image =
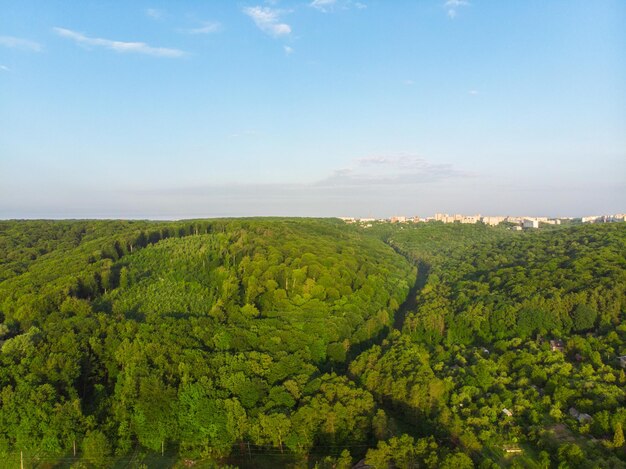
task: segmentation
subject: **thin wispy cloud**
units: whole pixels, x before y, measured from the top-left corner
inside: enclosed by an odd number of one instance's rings
[[[212,34],[217,33],[222,31],[222,27],[221,23],[214,21],[206,21],[202,22],[202,26],[196,28],[192,28],[185,30],[189,34],[199,35],[204,34]]]
[[[252,19],[258,28],[265,33],[274,37],[287,36],[292,32],[290,25],[280,21],[282,10],[273,9],[268,7],[256,6],[254,7],[244,7],[243,12]]]
[[[162,10],[151,8],[149,8],[145,10],[146,15],[150,18],[157,20],[161,19],[164,15],[164,11]]]
[[[408,79],[407,79],[403,81],[403,84],[406,86],[413,86],[415,84],[414,80]]]
[[[366,186],[411,185],[428,183],[456,177],[466,177],[471,175],[467,172],[459,170],[449,164],[432,163],[421,157],[412,155],[403,155],[399,156],[382,156],[362,158],[355,160],[352,166],[336,170],[327,178],[318,182],[317,185],[334,186]]]
[[[457,15],[458,9],[462,7],[469,6],[470,4],[468,0],[446,0],[444,7],[447,11],[448,18],[454,19]]]
[[[475,96],[479,94],[479,91],[475,89],[470,89],[468,93],[473,96]]]
[[[1,71],[10,72],[11,70],[10,68],[4,65],[0,65],[0,69]]]
[[[321,12],[325,13],[330,12],[334,10],[348,10],[352,8],[359,9],[363,9],[368,8],[366,4],[357,1],[347,0],[314,0],[308,4],[309,6],[316,9]]]
[[[284,48],[285,54],[290,55],[294,53],[294,49],[292,47],[288,46],[284,46]]]
[[[187,55],[187,53],[179,49],[160,47],[154,47],[142,42],[129,42],[90,37],[78,32],[63,28],[55,27],[54,32],[61,37],[69,39],[80,45],[88,47],[100,47],[122,53],[137,53],[156,57],[173,58],[179,58]]]
[[[179,217],[191,217],[192,213],[180,214],[181,208],[215,216],[266,215],[331,216],[350,214],[388,213],[391,206],[393,212],[415,211],[420,202],[436,199],[439,207],[452,185],[456,186],[471,181],[476,175],[467,173],[447,164],[435,164],[417,156],[401,155],[365,158],[352,161],[348,168],[337,169],[324,178],[309,182],[248,182],[244,181],[213,183],[173,187],[135,188],[116,192],[125,210],[134,209],[145,212],[146,207],[158,207],[159,214],[176,213]],[[111,207],[111,200],[106,200],[107,207]]]
[[[238,138],[255,137],[260,137],[264,134],[263,133],[257,130],[251,129],[253,130],[243,130],[243,131],[231,134],[228,137],[232,139]]]
[[[26,51],[39,52],[43,49],[41,45],[37,42],[21,38],[10,36],[0,36],[0,46],[8,48],[21,50]]]

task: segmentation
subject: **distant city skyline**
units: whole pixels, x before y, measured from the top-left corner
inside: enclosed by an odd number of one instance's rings
[[[438,212],[565,217],[623,213],[626,203],[626,1],[487,2],[476,0],[373,1],[333,0],[234,2],[143,1],[125,2],[0,1],[0,218],[120,218],[165,219],[252,216],[390,217],[394,215],[424,215]]]

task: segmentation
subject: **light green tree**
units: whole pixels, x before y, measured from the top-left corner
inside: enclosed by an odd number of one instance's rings
[[[613,446],[616,448],[621,448],[624,444],[625,440],[622,425],[621,423],[616,423],[615,428],[613,440]]]

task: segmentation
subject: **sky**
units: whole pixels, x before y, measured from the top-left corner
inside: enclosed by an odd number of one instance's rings
[[[106,1],[0,0],[0,218],[144,218],[159,219],[237,216],[428,216],[436,212],[493,215],[578,216],[626,212],[626,1],[530,0],[521,1],[455,0]]]

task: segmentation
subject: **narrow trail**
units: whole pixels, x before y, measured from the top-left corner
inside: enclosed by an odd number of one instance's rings
[[[387,338],[390,332],[395,329],[401,332],[407,315],[408,314],[417,310],[417,295],[425,285],[430,271],[430,265],[423,261],[415,261],[394,246],[389,244],[396,252],[399,255],[403,256],[409,262],[417,267],[417,275],[414,283],[403,302],[395,313],[394,318],[393,325],[384,328],[375,336],[352,347],[348,352],[346,362],[342,372],[347,374],[350,364],[357,356],[376,345],[381,345],[383,341]]]
[[[427,281],[431,268],[429,264],[422,260],[416,260],[412,258],[400,249],[388,242],[383,241],[399,255],[405,258],[411,264],[417,267],[417,271],[416,278],[405,299],[394,315],[393,325],[385,327],[375,336],[359,344],[351,349],[348,354],[345,366],[345,372],[349,368],[349,364],[359,355],[375,345],[381,345],[393,329],[397,330],[401,332],[407,315],[412,312],[416,312],[417,308],[417,297],[419,293],[424,287]]]
[[[402,330],[406,317],[408,313],[416,311],[417,307],[417,295],[425,286],[430,270],[430,266],[423,261],[417,261],[417,274],[416,279],[405,300],[396,311],[394,319],[394,328],[402,332]],[[403,254],[396,250],[399,254]],[[404,256],[409,260],[408,257]]]
[[[360,387],[361,385],[357,376],[352,375],[349,371],[349,365],[359,354],[364,352],[371,347],[375,345],[381,345],[383,341],[394,328],[401,332],[407,315],[417,311],[417,297],[419,293],[424,287],[427,281],[431,267],[427,262],[420,260],[416,261],[396,247],[391,244],[387,243],[399,255],[403,256],[409,262],[417,267],[417,273],[415,281],[408,293],[404,301],[395,313],[392,330],[387,329],[367,343],[367,346],[362,348],[356,353],[351,354],[348,358],[345,375],[356,384]],[[430,433],[423,428],[420,431],[416,425],[403,411],[384,399],[378,399],[378,406],[383,409],[388,416],[394,419],[401,433],[406,433],[416,436],[425,436]]]

